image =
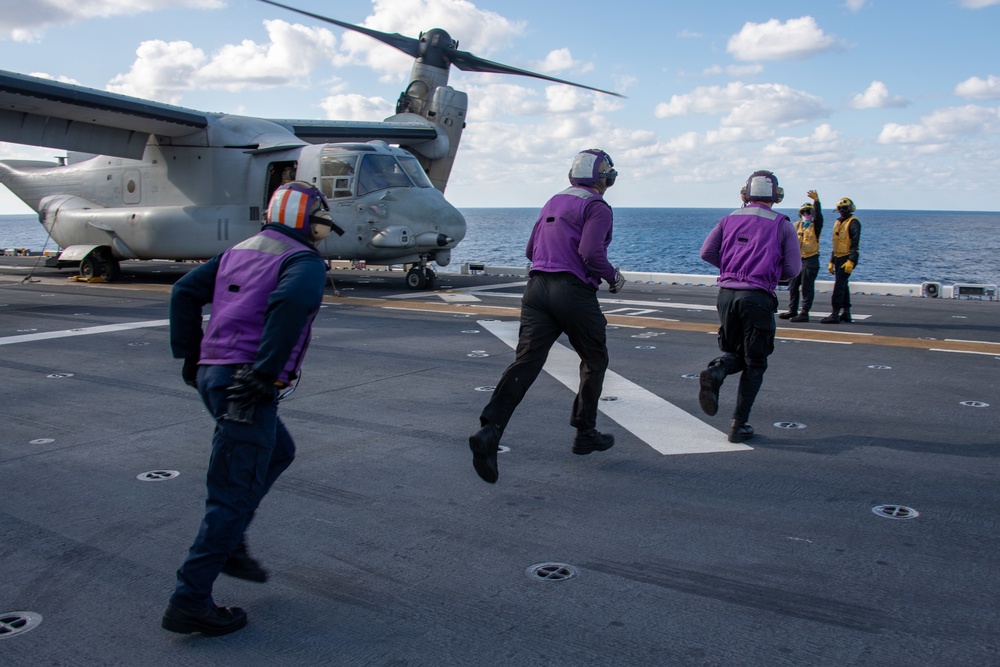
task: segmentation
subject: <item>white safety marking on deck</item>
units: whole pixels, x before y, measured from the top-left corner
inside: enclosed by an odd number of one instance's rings
[[[472,294],[464,293],[440,292],[436,294],[444,301],[448,303],[477,302],[481,302],[481,300]]]
[[[105,333],[152,327],[169,326],[169,320],[162,320],[105,325],[66,330],[36,333],[21,335],[0,337],[0,345],[4,345],[36,341]]]
[[[954,350],[935,348],[929,348],[929,351],[944,352],[958,353],[969,354],[974,354],[991,356],[995,356],[998,354],[996,352],[963,350]]]
[[[636,384],[608,369],[605,378],[603,395],[620,397],[619,401],[602,401],[599,410],[660,453],[666,455],[743,451],[752,450],[750,446],[729,443],[725,434]],[[550,351],[544,370],[575,393],[579,385],[579,358],[573,349],[557,342]],[[482,320],[477,323],[512,348],[516,350],[519,321],[488,321]]]
[[[816,339],[809,339],[790,336],[784,336],[776,335],[776,339],[781,340],[787,340],[799,342],[810,342],[832,344],[853,345],[853,342],[849,341],[839,341]]]

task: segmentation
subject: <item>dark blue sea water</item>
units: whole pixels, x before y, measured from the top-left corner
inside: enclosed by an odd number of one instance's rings
[[[862,224],[861,260],[853,276],[856,281],[910,283],[933,281],[944,283],[1000,283],[1000,212],[961,212],[862,210],[857,215]],[[697,257],[703,240],[715,223],[732,209],[680,208],[616,208],[614,240],[608,251],[612,263],[629,271],[712,274],[715,270]],[[496,266],[525,266],[524,247],[539,210],[531,208],[462,208],[468,224],[467,238],[453,251],[451,264],[444,271],[459,271],[463,262],[480,262]],[[0,216],[0,246],[42,250],[47,236],[34,215]],[[821,252],[824,258],[829,251],[834,216],[830,212],[824,229]]]

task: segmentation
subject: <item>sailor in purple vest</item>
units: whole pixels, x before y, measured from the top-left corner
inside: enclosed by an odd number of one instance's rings
[[[772,205],[782,200],[783,192],[775,175],[768,171],[755,171],[742,191],[745,205],[722,218],[707,236],[700,253],[702,259],[720,269],[717,305],[720,321],[718,344],[723,355],[714,359],[700,375],[699,403],[705,413],[713,417],[718,410],[719,390],[727,375],[741,373],[736,404],[727,438],[735,444],[750,439],[755,433],[748,421],[755,398],[761,386],[769,355],[773,352],[776,326],[774,316],[778,304],[775,289],[780,280],[789,280],[801,271],[801,255],[796,230],[787,216],[772,210]]]
[[[326,282],[326,263],[314,247],[336,227],[330,217],[328,204],[320,191],[308,183],[295,181],[281,185],[272,195],[262,231],[188,273],[173,286],[170,304],[171,346],[174,358],[184,358],[182,374],[185,383],[197,388],[215,423],[207,480],[207,498],[204,518],[187,558],[178,571],[176,587],[161,621],[162,627],[173,632],[221,635],[241,629],[248,620],[242,608],[216,606],[211,588],[220,572],[256,582],[266,582],[267,572],[246,551],[245,532],[258,505],[278,476],[294,461],[294,442],[277,414],[278,400],[295,385],[310,336],[311,324],[320,307]],[[203,333],[202,310],[211,303],[211,317]]]
[[[475,472],[486,482],[495,483],[498,479],[497,456],[499,442],[514,411],[543,367],[550,349],[563,332],[580,358],[580,384],[572,409],[570,425],[577,429],[572,448],[573,454],[584,455],[613,447],[614,436],[596,431],[598,404],[608,363],[606,340],[606,320],[598,304],[597,293],[602,280],[609,284],[611,293],[619,293],[625,281],[620,272],[607,261],[607,249],[612,240],[613,214],[602,194],[614,184],[617,174],[610,156],[602,150],[590,149],[576,155],[569,172],[570,187],[551,198],[543,208],[528,241],[525,255],[532,264],[521,304],[519,337],[515,359],[503,373],[480,418],[481,429],[469,438]]]

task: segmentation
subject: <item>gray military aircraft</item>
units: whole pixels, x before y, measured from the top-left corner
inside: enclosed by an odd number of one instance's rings
[[[466,236],[465,218],[443,196],[466,120],[467,95],[447,85],[451,64],[464,71],[514,74],[543,79],[618,96],[614,93],[485,60],[459,48],[446,30],[432,29],[417,39],[345,23],[266,0],[260,1],[370,36],[415,58],[409,82],[397,103],[396,114],[382,121],[277,120],[202,112],[0,70],[0,141],[62,149],[69,153],[57,162],[0,160],[0,182],[39,214],[40,222],[63,250],[53,264],[78,267],[83,278],[111,280],[119,274],[121,259],[202,260],[258,232],[270,194],[283,182],[294,179],[315,183],[327,196],[337,228],[318,248],[326,259],[361,260],[374,265],[411,265],[404,278],[411,289],[432,287],[436,273],[428,264],[449,265],[452,249]]]

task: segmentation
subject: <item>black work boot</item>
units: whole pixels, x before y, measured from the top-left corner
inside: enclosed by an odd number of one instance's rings
[[[820,320],[821,323],[827,324],[840,323],[840,314],[839,310],[836,310],[829,315],[825,317]]]
[[[263,583],[267,581],[268,575],[267,571],[261,566],[257,560],[250,556],[245,543],[240,543],[230,554],[223,566],[221,572],[230,576],[237,578],[255,582]]]
[[[790,309],[790,310],[781,313],[777,316],[781,319],[790,319],[795,318],[797,314],[795,310]]]
[[[238,607],[220,607],[213,605],[197,609],[190,609],[168,604],[161,621],[161,627],[169,631],[183,634],[200,633],[206,636],[218,636],[237,631],[247,624],[247,616],[244,610]]]
[[[797,315],[791,317],[789,321],[798,323],[799,322],[809,322],[809,311],[802,311]]]
[[[581,455],[586,455],[596,451],[605,451],[614,445],[614,436],[609,434],[600,433],[595,428],[578,430],[574,440],[572,450],[574,454]]]
[[[851,316],[850,309],[844,309],[840,312],[840,321],[847,323],[852,323],[853,321]]]
[[[726,371],[722,365],[714,363],[700,373],[700,381],[699,402],[702,409],[708,416],[713,416],[717,413],[718,407],[718,400],[719,390],[726,376]]]
[[[487,424],[469,438],[469,444],[473,454],[473,466],[478,475],[485,481],[489,483],[495,483],[498,478],[498,472],[497,455],[500,437],[499,429],[494,424]]]
[[[742,423],[734,419],[731,423],[730,429],[728,435],[728,441],[732,443],[739,443],[751,439],[754,435],[754,429],[749,424],[744,422]]]

